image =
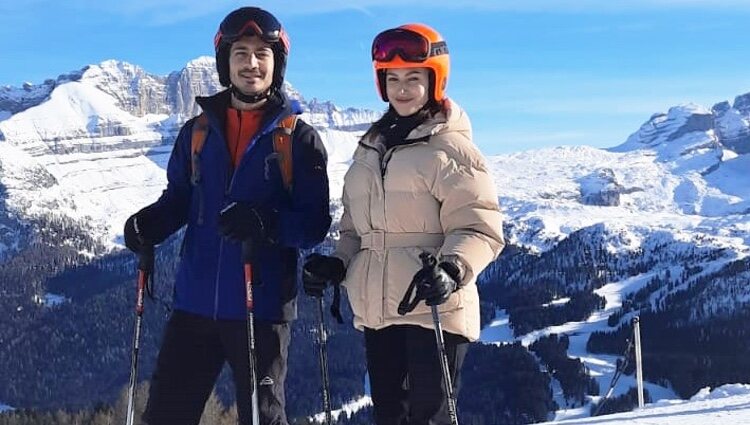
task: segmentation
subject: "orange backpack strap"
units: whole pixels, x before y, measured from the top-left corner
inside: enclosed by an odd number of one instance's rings
[[[201,177],[200,168],[200,153],[205,142],[208,130],[208,119],[205,113],[201,113],[196,119],[193,125],[191,139],[191,183],[196,186]]]
[[[274,132],[273,137],[273,143],[274,151],[277,155],[280,170],[285,189],[288,191],[292,191],[293,176],[292,141],[292,136],[296,126],[298,118],[297,114],[292,114],[281,120]]]

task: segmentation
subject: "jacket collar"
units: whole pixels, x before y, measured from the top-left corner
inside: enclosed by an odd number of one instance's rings
[[[283,91],[278,91],[277,95],[270,97],[268,101],[263,107],[265,111],[261,126],[258,128],[262,131],[275,127],[279,120],[291,114],[302,114],[302,108],[298,101],[289,99]],[[196,97],[196,103],[201,107],[208,117],[209,125],[223,134],[226,120],[226,110],[231,104],[231,90],[227,89],[210,96],[200,96]]]
[[[470,132],[471,128],[469,120],[465,113],[458,104],[449,99],[445,99],[440,112],[429,118],[409,133],[405,140],[416,141],[429,138],[436,135],[452,131],[463,132]],[[381,135],[376,131],[370,131],[364,136],[360,143],[377,150],[382,154],[385,150]]]

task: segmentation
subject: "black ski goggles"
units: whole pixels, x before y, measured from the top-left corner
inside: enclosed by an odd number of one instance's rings
[[[270,44],[281,43],[287,53],[289,50],[289,40],[286,34],[275,19],[269,18],[262,14],[256,14],[253,19],[237,20],[231,20],[223,22],[218,31],[215,37],[214,43],[217,48],[222,43],[226,43],[230,44],[245,36],[257,36],[265,42]]]
[[[372,60],[380,62],[388,62],[394,59],[397,54],[406,62],[420,63],[425,61],[430,57],[448,53],[447,44],[443,41],[432,43],[426,38],[420,34],[406,29],[397,28],[382,32],[374,39],[372,47]]]

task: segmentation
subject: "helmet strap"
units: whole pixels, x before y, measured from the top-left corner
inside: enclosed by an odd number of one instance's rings
[[[232,84],[230,88],[234,97],[240,101],[244,103],[253,104],[267,99],[270,95],[272,90],[270,89],[262,93],[251,95],[244,94],[233,85]]]

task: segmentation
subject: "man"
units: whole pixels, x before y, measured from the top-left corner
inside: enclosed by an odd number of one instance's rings
[[[204,143],[196,150],[194,129],[201,121],[195,118],[185,124],[178,135],[167,169],[168,186],[158,200],[127,219],[124,230],[126,247],[137,253],[161,241],[187,224],[175,286],[174,311],[167,324],[143,419],[150,425],[197,424],[216,379],[225,361],[230,364],[235,382],[240,423],[249,424],[252,416],[244,278],[243,271],[243,244],[252,246],[255,349],[260,423],[265,424],[286,424],[284,386],[291,320],[296,317],[296,274],[298,249],[313,247],[324,239],[330,224],[326,153],[318,134],[309,124],[298,120],[291,136],[291,175],[283,173],[279,162],[284,154],[274,148],[273,138],[280,122],[290,115],[302,113],[299,104],[290,101],[281,90],[290,43],[279,21],[267,11],[252,6],[234,10],[222,21],[215,39],[216,64],[221,84],[229,89],[212,96],[196,98],[207,120]],[[283,181],[292,177],[291,187]]]

